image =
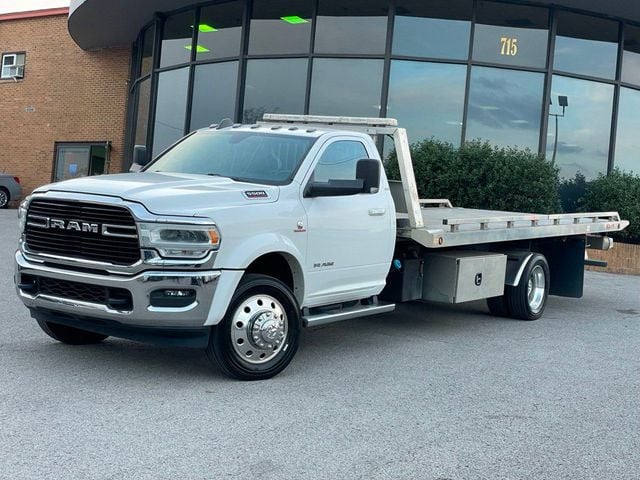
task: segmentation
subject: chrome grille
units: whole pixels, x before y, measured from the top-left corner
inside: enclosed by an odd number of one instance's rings
[[[29,206],[25,231],[26,246],[30,252],[48,254],[121,265],[132,265],[140,259],[140,250],[135,221],[128,209],[118,206],[65,200],[47,199],[33,199]],[[87,230],[65,229],[69,222],[80,224],[87,223],[99,227]],[[52,218],[65,227],[51,228]],[[106,236],[103,228],[106,224],[108,234]]]

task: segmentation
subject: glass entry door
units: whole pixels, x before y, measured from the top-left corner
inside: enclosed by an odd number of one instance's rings
[[[54,171],[54,182],[85,176],[98,175],[106,173],[108,165],[108,160],[109,146],[107,142],[94,144],[90,143],[56,143],[56,149]]]

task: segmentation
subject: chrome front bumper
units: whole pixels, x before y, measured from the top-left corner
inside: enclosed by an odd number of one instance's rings
[[[207,323],[213,300],[221,274],[220,270],[180,272],[174,271],[148,271],[131,276],[109,275],[99,275],[56,268],[29,260],[18,250],[15,255],[15,280],[17,293],[25,305],[32,309],[41,309],[73,316],[115,321],[124,326],[161,327],[202,327]],[[106,305],[38,293],[32,294],[21,289],[19,285],[23,274],[39,277],[44,277],[112,288],[125,289],[131,293],[133,307],[129,310],[116,310]],[[196,299],[191,305],[180,308],[164,308],[150,306],[149,299],[151,292],[160,289],[178,289],[181,288],[196,290]]]

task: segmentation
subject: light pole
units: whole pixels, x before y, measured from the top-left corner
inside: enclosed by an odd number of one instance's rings
[[[558,130],[559,125],[558,124],[558,119],[565,116],[565,110],[568,105],[568,96],[558,96],[558,102],[562,109],[562,114],[555,114],[551,113],[548,115],[555,117],[555,129],[554,146],[552,160],[552,164],[555,165],[556,157],[557,154],[558,138],[559,131]],[[553,105],[552,99],[549,104]]]

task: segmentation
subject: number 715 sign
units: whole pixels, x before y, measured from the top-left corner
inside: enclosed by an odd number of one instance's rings
[[[516,56],[518,53],[518,39],[513,37],[506,37],[504,36],[500,38],[501,49],[500,50],[500,54],[504,56]]]

